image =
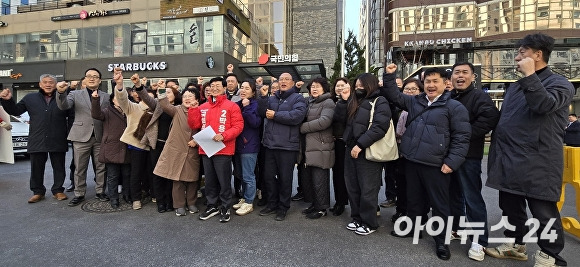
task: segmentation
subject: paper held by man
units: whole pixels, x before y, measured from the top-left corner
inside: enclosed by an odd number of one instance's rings
[[[212,139],[217,134],[210,125],[193,136],[193,138],[204,151],[208,157],[211,157],[218,152],[224,148],[225,148],[225,144],[221,141],[217,142]]]

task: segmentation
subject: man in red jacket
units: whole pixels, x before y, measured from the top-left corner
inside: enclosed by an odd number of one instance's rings
[[[205,190],[208,205],[206,211],[200,214],[200,220],[206,220],[220,213],[220,222],[228,222],[230,219],[230,211],[232,195],[231,182],[232,170],[231,166],[232,162],[232,157],[235,151],[235,143],[237,136],[243,131],[244,123],[239,106],[235,103],[228,100],[225,94],[226,83],[224,79],[219,76],[210,80],[210,86],[209,88],[211,95],[210,99],[199,107],[188,111],[188,122],[190,127],[195,130],[202,129],[211,126],[216,133],[212,140],[219,142],[223,142],[225,147],[209,158],[201,147],[199,152],[202,157],[205,175]],[[218,208],[218,198],[221,202],[221,207]]]

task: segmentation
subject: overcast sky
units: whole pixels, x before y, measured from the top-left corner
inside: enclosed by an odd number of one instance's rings
[[[352,29],[354,34],[358,37],[359,26],[359,22],[360,4],[361,0],[344,0],[345,4],[345,29],[344,33],[346,38],[349,29]]]

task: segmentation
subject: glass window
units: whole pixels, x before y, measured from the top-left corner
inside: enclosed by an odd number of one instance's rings
[[[284,41],[283,36],[284,38],[284,27],[283,23],[274,23],[273,28],[274,42],[282,42]]]
[[[202,50],[202,44],[203,40],[202,39],[203,27],[202,29],[203,23],[203,19],[199,18],[184,19],[184,26],[189,30],[185,33],[184,48],[184,53],[200,53],[204,50]]]
[[[165,22],[164,20],[162,21],[154,21],[148,22],[148,26],[147,24],[148,30],[148,35],[161,35],[165,34]]]
[[[115,39],[114,34],[114,26],[102,26],[100,27],[99,28],[99,33],[98,46],[99,44],[98,57],[101,58],[108,58],[113,56],[114,40]]]
[[[272,3],[272,20],[275,21],[284,21],[284,3],[281,1],[277,1]]]
[[[99,48],[98,45],[98,28],[86,28],[78,30],[81,32],[80,39],[81,37],[81,47],[79,50],[80,53],[82,53],[82,58],[84,59],[93,58],[97,58]]]

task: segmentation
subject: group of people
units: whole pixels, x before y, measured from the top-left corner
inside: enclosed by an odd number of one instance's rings
[[[137,73],[130,77],[133,87],[125,88],[123,73],[118,68],[113,71],[114,91],[111,95],[99,89],[102,74],[95,68],[87,69],[80,91],[48,74],[40,76],[40,92],[28,94],[16,104],[9,89],[0,92],[1,103],[9,114],[18,115],[28,110],[30,116],[29,152],[31,165],[30,189],[34,192],[29,204],[43,200],[46,190],[43,185],[44,166],[49,155],[52,163],[54,182],[51,192],[56,199],[64,201],[65,158],[67,139],[73,142],[75,195],[68,206],[76,206],[85,200],[88,159],[93,156],[96,179],[96,198],[118,209],[120,197],[136,210],[141,208],[143,199],[148,193],[155,199],[159,213],[174,210],[178,216],[199,212],[196,202],[201,179],[205,177],[206,209],[199,214],[201,221],[219,215],[219,222],[229,222],[232,207],[239,216],[252,212],[257,198],[261,199],[259,216],[274,214],[277,221],[284,221],[291,206],[294,172],[298,168],[299,191],[310,206],[301,212],[309,219],[325,217],[330,210],[338,217],[349,204],[351,221],[345,227],[359,235],[369,235],[378,229],[378,195],[384,174],[388,201],[382,206],[396,206],[396,212],[391,219],[396,227],[406,223],[415,228],[424,229],[430,210],[439,227],[452,229],[450,237],[445,230],[434,236],[437,257],[444,260],[450,259],[449,239],[462,239],[464,227],[458,218],[462,216],[475,225],[468,257],[481,262],[487,256],[528,260],[524,236],[527,232],[526,202],[532,214],[540,223],[538,233],[550,230],[556,233],[555,242],[539,239],[540,250],[535,254],[537,266],[565,265],[566,261],[559,255],[564,246],[564,235],[556,203],[560,197],[563,164],[562,145],[568,107],[575,90],[566,79],[552,72],[547,65],[555,40],[543,34],[530,34],[518,43],[517,69],[524,76],[506,90],[501,114],[485,92],[474,88],[474,66],[467,62],[455,63],[450,76],[444,69],[434,68],[426,70],[421,80],[414,77],[401,82],[396,76],[397,65],[387,65],[381,82],[371,73],[360,74],[353,82],[341,77],[332,85],[324,78],[316,78],[306,85],[308,98],[299,93],[303,84],[286,72],[269,86],[262,85],[262,80],[247,80],[240,84],[231,64],[225,77],[216,77],[204,84],[202,78],[180,91],[176,81],[161,82],[147,86]],[[484,138],[489,131],[493,131],[489,152],[487,186],[499,190],[499,204],[510,227],[503,232],[511,241],[496,247],[489,247],[486,204],[482,196],[481,166],[484,153]],[[367,159],[367,149],[385,136],[390,126],[394,127],[400,158],[386,163]],[[212,140],[223,144],[224,148],[209,156],[196,139],[196,133],[208,130],[215,131]],[[401,238],[414,237],[413,231],[403,234],[395,228],[390,235]],[[331,208],[330,197],[331,168],[336,203]],[[66,119],[75,115],[69,131]],[[551,226],[545,226],[551,218],[557,219]],[[116,188],[122,183],[121,196]]]

